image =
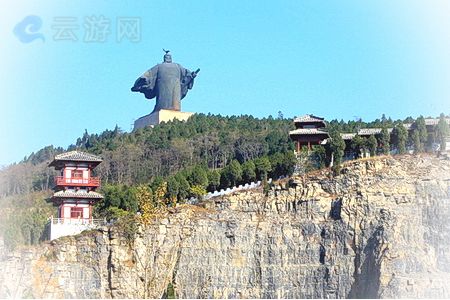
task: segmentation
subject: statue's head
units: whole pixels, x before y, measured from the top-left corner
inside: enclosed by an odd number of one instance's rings
[[[170,53],[166,52],[166,55],[165,53],[163,60],[164,58],[164,63],[172,63],[172,57]]]

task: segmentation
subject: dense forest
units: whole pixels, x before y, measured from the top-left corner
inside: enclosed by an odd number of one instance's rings
[[[96,169],[97,175],[101,176],[103,184],[125,184],[130,185],[149,182],[157,176],[166,177],[186,168],[201,165],[208,169],[221,169],[235,159],[241,164],[246,161],[279,153],[285,153],[294,148],[287,133],[293,128],[292,120],[273,118],[258,119],[250,116],[233,117],[225,117],[199,114],[194,116],[184,123],[177,121],[162,124],[153,128],[146,128],[129,133],[123,132],[117,127],[113,130],[107,130],[99,134],[90,134],[86,131],[74,144],[65,149],[48,146],[25,158],[20,162],[7,167],[0,172],[0,196],[19,194],[35,191],[47,190],[52,184],[54,172],[46,166],[56,154],[76,149],[99,155],[104,159],[103,163]]]
[[[10,244],[32,244],[37,242],[45,224],[47,216],[55,212],[48,199],[56,172],[47,165],[56,155],[65,151],[78,150],[100,155],[104,160],[95,170],[102,180],[102,192],[106,198],[96,205],[95,213],[97,217],[115,218],[140,211],[150,211],[159,206],[172,205],[189,197],[200,197],[207,192],[257,180],[265,181],[270,177],[275,179],[283,175],[291,175],[297,161],[293,153],[294,146],[289,137],[289,131],[295,128],[292,119],[285,119],[281,113],[275,118],[271,117],[260,119],[245,115],[226,117],[214,115],[197,114],[185,122],[175,121],[134,131],[130,133],[124,132],[117,127],[113,130],[106,130],[99,134],[90,134],[86,131],[74,144],[66,148],[48,146],[24,158],[21,162],[13,164],[0,170],[0,202],[4,208],[0,213],[0,232],[4,232],[6,242]],[[339,134],[343,132],[356,132],[360,129],[373,127],[394,128],[393,139],[388,135],[384,145],[394,143],[404,151],[408,145],[417,145],[417,150],[424,150],[419,146],[425,144],[423,127],[409,136],[401,124],[414,122],[414,118],[394,121],[384,116],[372,122],[333,120],[326,125],[333,139],[327,151],[332,151],[339,162],[345,147]],[[316,147],[307,159],[315,161],[303,161],[308,170],[325,166],[326,156],[323,147]],[[351,145],[356,149],[367,147],[373,153],[388,153],[389,149],[377,149],[377,141],[372,137],[366,141],[356,138]]]

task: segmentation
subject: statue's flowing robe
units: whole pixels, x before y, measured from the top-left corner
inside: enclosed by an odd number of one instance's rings
[[[137,80],[132,90],[143,92],[148,100],[156,97],[156,104],[153,111],[157,111],[163,109],[175,110],[180,111],[180,102],[186,95],[189,89],[191,89],[193,85],[193,81],[192,74],[189,70],[184,68],[180,65],[175,63],[161,63],[148,70]]]

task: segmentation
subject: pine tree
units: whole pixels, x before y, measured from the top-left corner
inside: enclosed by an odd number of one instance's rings
[[[193,168],[192,173],[188,176],[188,180],[191,186],[200,186],[204,188],[208,187],[208,179],[206,170],[202,166],[198,165]]]
[[[180,184],[177,179],[173,176],[172,176],[168,179],[167,184],[167,196],[170,201],[174,206],[177,201],[180,188]]]
[[[417,131],[418,137],[417,143],[418,142],[420,142],[420,145],[415,143],[414,140],[415,139],[413,136],[413,141],[415,148],[416,151],[422,152],[425,148],[425,146],[428,140],[428,134],[424,117],[422,116],[421,116],[416,119],[414,131]]]
[[[265,156],[255,160],[255,164],[256,170],[257,179],[261,180],[266,179],[268,174],[272,169],[272,167],[270,161],[267,156]]]
[[[351,145],[352,151],[354,152],[355,156],[355,158],[357,158],[361,157],[362,152],[365,150],[365,141],[361,136],[357,135],[356,135],[352,138]]]
[[[370,156],[373,157],[376,155],[377,148],[378,144],[376,137],[374,135],[370,135],[370,136],[367,141],[367,145],[370,152]]]
[[[289,151],[284,153],[283,158],[283,174],[281,175],[290,176],[293,174],[297,160],[295,155],[293,151]],[[325,151],[323,147],[322,146],[318,146],[314,149],[317,156],[318,154],[319,160],[319,166],[320,166],[325,163],[324,162],[325,156]]]
[[[383,127],[381,132],[380,141],[382,153],[387,156],[390,152],[390,135],[387,129],[388,128]]]
[[[211,192],[215,191],[219,186],[220,184],[220,173],[216,170],[210,170],[212,171],[208,171],[207,178],[208,176],[208,190]]]
[[[443,113],[441,113],[438,124],[437,125],[436,133],[438,140],[438,141],[440,144],[440,149],[443,150],[448,150],[446,149],[445,149],[446,143],[446,139],[449,135],[449,126]]]
[[[418,130],[413,130],[412,135],[411,133],[411,137],[414,147],[414,152],[417,153],[423,152],[423,145],[420,139],[420,135]]]
[[[256,178],[256,167],[254,162],[252,161],[246,161],[242,166],[242,179],[245,183],[249,183],[255,180]]]
[[[399,154],[403,154],[406,153],[406,144],[408,137],[408,133],[406,129],[403,125],[402,123],[398,122],[395,126],[393,130],[394,140],[394,144],[397,148]]]
[[[334,158],[333,169],[333,170],[336,176],[340,173],[342,161],[344,153],[345,147],[345,143],[339,131],[335,130],[331,132],[330,131],[331,143],[330,147]]]
[[[190,191],[190,187],[189,183],[184,175],[180,172],[174,176],[175,178],[178,182],[179,187],[178,190],[178,201],[182,201],[186,199],[189,195]]]
[[[230,186],[235,186],[242,178],[242,169],[240,164],[237,160],[233,160],[225,169],[225,171],[224,175],[226,178]]]

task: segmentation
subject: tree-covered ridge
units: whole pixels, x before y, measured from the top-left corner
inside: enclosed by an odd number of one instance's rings
[[[99,134],[90,134],[86,132],[66,149],[60,147],[48,146],[25,158],[19,163],[11,165],[0,170],[0,196],[26,193],[32,191],[46,190],[52,186],[54,171],[48,168],[47,164],[56,155],[65,151],[77,149],[102,156],[105,161],[98,167],[97,172],[102,178],[104,184],[125,184],[130,185],[148,182],[157,176],[167,177],[183,169],[200,164],[209,169],[221,169],[235,159],[242,165],[245,161],[284,152],[294,148],[288,134],[294,127],[292,120],[283,118],[282,113],[276,118],[270,117],[261,119],[246,115],[225,117],[218,115],[195,114],[186,122],[175,121],[149,128],[140,129],[130,133],[123,132],[117,126],[112,130],[106,130]],[[410,117],[403,120],[393,120],[384,116],[371,122],[365,122],[360,119],[347,121],[332,120],[326,125],[330,132],[356,132],[362,128],[391,128],[400,123],[411,123],[416,120]],[[420,137],[414,136],[409,139],[419,141]]]
[[[293,148],[288,132],[294,128],[292,120],[283,118],[282,113],[276,118],[270,117],[261,119],[246,115],[226,117],[215,115],[196,114],[186,122],[174,121],[151,128],[146,128],[127,133],[116,126],[113,130],[106,130],[99,134],[90,134],[86,132],[66,149],[60,147],[48,146],[24,158],[21,162],[11,165],[0,170],[0,196],[25,193],[33,191],[46,190],[52,186],[54,171],[48,168],[47,164],[56,155],[65,151],[77,149],[102,156],[105,160],[98,168],[97,172],[102,178],[104,184],[126,184],[130,185],[148,182],[157,176],[165,177],[176,173],[182,169],[200,164],[212,169],[221,169],[235,159],[240,163],[260,157],[277,153],[283,153]],[[393,127],[399,123],[411,123],[415,121],[411,117],[395,121],[384,116],[372,122],[365,122],[360,119],[347,121],[331,120],[327,125],[330,132],[357,132],[360,128]]]
[[[235,159],[241,163],[260,157],[290,150],[293,146],[289,138],[289,131],[294,127],[290,120],[269,118],[259,119],[249,116],[231,117],[197,114],[192,117],[186,122],[174,121],[159,125],[153,128],[149,127],[129,133],[123,133],[117,128],[112,131],[106,131],[99,135],[85,133],[69,150],[74,148],[100,155],[105,160],[98,168],[98,172],[105,183],[132,184],[147,182],[158,175],[164,177],[174,174],[180,170],[200,164],[209,169],[221,169]]]
[[[55,155],[70,150],[77,149],[99,155],[105,160],[96,170],[105,184],[126,184],[130,185],[148,182],[158,176],[166,177],[183,169],[200,164],[212,169],[221,169],[235,159],[241,163],[248,160],[280,152],[285,152],[293,148],[288,132],[294,127],[291,120],[279,118],[275,119],[271,117],[260,119],[249,116],[235,116],[227,117],[198,114],[193,116],[186,122],[174,121],[159,125],[153,128],[140,129],[130,133],[123,132],[117,127],[113,130],[106,130],[99,134],[90,134],[86,131],[74,144],[65,149],[48,146],[25,158],[21,162],[9,166],[0,171],[0,196],[25,193],[33,191],[46,190],[52,186],[54,171],[46,166],[51,161]]]
[[[86,131],[74,144],[65,149],[48,146],[25,158],[20,162],[0,170],[0,204],[6,204],[0,226],[8,237],[19,237],[17,241],[10,240],[10,245],[36,243],[48,216],[54,209],[40,191],[49,195],[56,173],[48,164],[59,153],[75,149],[100,155],[104,160],[95,171],[102,179],[102,192],[105,198],[95,206],[95,217],[134,220],[138,210],[142,216],[150,216],[166,206],[181,202],[190,197],[201,197],[205,192],[258,180],[266,181],[268,177],[277,178],[281,175],[292,175],[296,161],[293,151],[293,145],[288,132],[294,128],[292,120],[281,117],[260,119],[250,116],[227,117],[197,114],[186,122],[174,121],[151,128],[140,129],[130,133],[123,132],[117,127],[113,130],[107,130],[99,134],[90,134]],[[402,154],[413,146],[415,152],[421,152],[429,146],[430,140],[423,116],[415,120],[411,118],[395,121],[385,118],[368,123],[361,121],[331,121],[326,125],[332,139],[327,147],[315,146],[312,152],[304,151],[299,160],[302,173],[328,165],[332,152],[337,172],[346,148],[340,133],[357,131],[362,128],[378,127],[383,129],[378,137],[362,138],[356,135],[349,145],[357,155],[364,148],[372,154],[388,154],[393,146]],[[445,117],[441,115],[433,141],[445,142],[449,132]],[[416,121],[415,130],[407,132],[403,124]],[[392,134],[388,133],[387,128],[392,128]]]

